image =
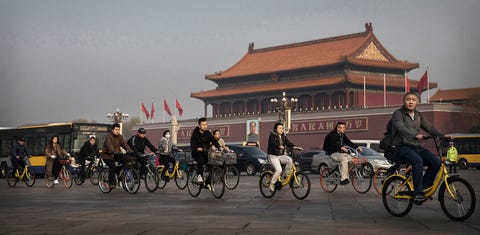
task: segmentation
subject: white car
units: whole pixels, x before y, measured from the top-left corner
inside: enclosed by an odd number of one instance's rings
[[[364,147],[359,147],[362,148],[362,153],[358,157],[368,158],[368,162],[364,163],[363,167],[364,167],[365,172],[372,174],[379,168],[387,168],[387,169],[393,165],[386,158],[379,153],[372,149]],[[313,171],[320,174],[323,167],[329,167],[334,168],[339,164],[331,159],[329,155],[327,155],[325,151],[322,151],[317,154],[313,155],[312,163],[311,167]],[[357,153],[352,148],[352,152],[355,156]]]

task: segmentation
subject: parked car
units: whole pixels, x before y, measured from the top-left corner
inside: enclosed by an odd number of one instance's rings
[[[297,155],[297,160],[299,163],[302,170],[305,171],[315,172],[317,170],[312,168],[312,164],[313,156],[322,152],[324,152],[324,150],[309,150],[311,151],[306,151],[302,152]]]
[[[359,147],[362,148],[362,152],[359,157],[363,157],[368,159],[368,162],[364,164],[364,170],[370,174],[373,174],[377,169],[382,168],[388,168],[393,165],[383,156],[379,153],[372,149],[364,147]],[[323,150],[317,154],[313,155],[312,160],[312,164],[311,168],[313,172],[317,173],[321,173],[322,168],[327,166],[332,168],[336,168],[337,163],[332,160],[328,154]]]
[[[267,164],[267,155],[264,151],[257,147],[252,146],[232,145],[228,145],[229,148],[234,151],[237,155],[237,169],[241,172],[245,172],[249,175],[254,175],[261,170],[264,164]]]
[[[353,140],[351,141],[359,146],[366,147],[374,150],[382,155],[383,155],[383,151],[384,150],[380,149],[380,141],[378,140]]]

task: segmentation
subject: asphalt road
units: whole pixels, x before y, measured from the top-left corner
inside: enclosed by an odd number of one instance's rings
[[[326,193],[320,188],[318,175],[310,174],[312,189],[309,196],[304,200],[296,200],[288,187],[276,193],[273,199],[264,199],[258,189],[258,176],[241,176],[239,187],[233,191],[226,191],[222,199],[214,199],[208,190],[203,191],[198,198],[191,198],[187,190],[178,190],[173,182],[168,183],[166,188],[152,193],[146,191],[143,185],[137,194],[131,195],[120,189],[116,189],[108,194],[101,193],[99,188],[88,183],[80,186],[74,185],[70,190],[58,185],[51,189],[46,188],[43,179],[39,179],[31,189],[20,183],[14,188],[9,188],[5,179],[0,179],[0,234],[142,234],[221,234],[285,234],[289,233],[302,234],[480,234],[480,210],[478,206],[478,195],[480,195],[480,170],[469,169],[458,172],[474,186],[477,197],[477,208],[472,217],[464,222],[453,222],[444,215],[436,197],[421,206],[415,206],[407,216],[400,218],[391,217],[384,208],[380,196],[372,189],[366,194],[359,194],[354,191],[351,185],[341,186],[333,193]]]

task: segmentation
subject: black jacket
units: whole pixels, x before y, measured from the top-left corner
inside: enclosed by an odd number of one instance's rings
[[[19,158],[24,158],[25,156],[29,156],[31,155],[31,151],[24,145],[20,145],[17,141],[12,147],[11,156],[15,158],[17,156],[21,157]]]
[[[280,150],[280,146],[289,147],[294,147],[295,145],[289,141],[287,137],[284,134],[280,136],[276,133],[272,131],[270,134],[268,141],[268,145],[267,152],[270,155],[274,155],[278,156],[286,154],[285,150],[287,148],[281,149]]]
[[[344,146],[349,146],[356,149],[358,148],[358,145],[357,145],[350,140],[345,134],[341,135],[340,134],[337,130],[332,130],[325,138],[323,148],[327,153],[329,155],[336,152],[342,152],[341,147]]]
[[[94,145],[91,145],[89,141],[86,141],[80,150],[79,155],[80,156],[83,158],[93,157],[95,156],[99,156],[98,146],[96,142]]]
[[[157,152],[157,150],[153,144],[152,145],[148,138],[141,138],[137,135],[133,135],[127,142],[127,143],[132,150],[136,153],[145,154],[145,150],[147,146],[152,152]]]
[[[200,132],[200,128],[196,127],[193,132],[191,137],[190,144],[192,152],[192,157],[196,157],[201,153],[196,149],[198,148],[202,148],[204,153],[205,152],[209,150],[211,145],[215,145],[215,147],[220,148],[220,146],[213,136],[210,131],[206,130],[202,133]]]

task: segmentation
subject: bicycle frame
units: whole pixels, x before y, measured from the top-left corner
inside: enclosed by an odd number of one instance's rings
[[[22,180],[25,176],[26,178],[26,175],[28,171],[29,168],[27,164],[24,165],[26,166],[24,166],[22,174],[20,175],[18,167],[15,172],[15,176],[18,177],[19,180]]]
[[[182,176],[179,174],[181,174],[179,170],[178,171],[179,167],[179,163],[177,160],[176,162],[173,169],[172,173],[169,173],[168,169],[165,173],[165,177],[166,176],[170,178],[174,178],[176,176]],[[158,167],[158,171],[162,172],[165,167],[165,165],[161,165]]]
[[[444,162],[444,160],[442,160],[441,165],[434,182],[433,185],[423,190],[424,193],[426,198],[430,198],[437,190],[441,185],[443,183],[444,183],[448,192],[452,198],[457,199],[453,193],[451,188],[447,180],[450,176],[449,177],[448,171]],[[395,174],[391,176],[387,178],[387,179],[393,176],[399,176],[403,178],[404,180],[402,184],[401,184],[399,188],[400,188],[406,184],[412,189],[414,189],[413,184],[413,176],[411,175],[410,174],[407,178],[403,175],[397,174]],[[396,193],[395,191],[394,198],[399,199],[412,199],[413,195],[399,195],[397,191]],[[437,153],[441,156],[438,144],[436,139],[434,139],[437,150]]]

